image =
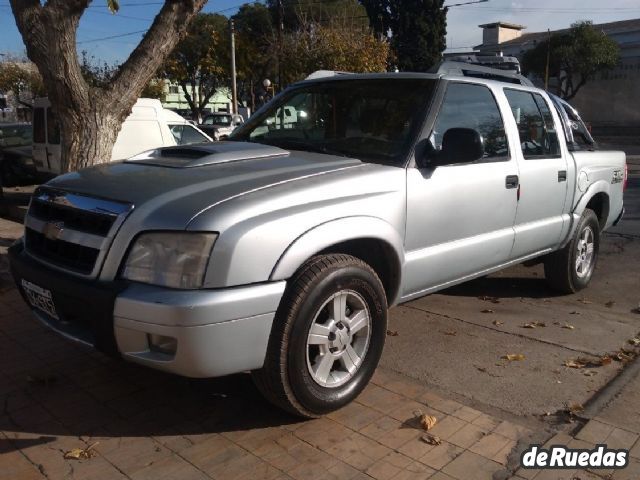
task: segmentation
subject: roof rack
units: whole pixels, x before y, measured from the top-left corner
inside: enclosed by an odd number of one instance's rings
[[[432,73],[455,75],[493,80],[509,83],[533,87],[534,85],[529,79],[522,75],[514,72],[477,65],[462,62],[444,61]]]
[[[310,80],[322,78],[332,77],[342,75],[346,75],[353,74],[350,72],[339,71],[325,70],[317,70],[306,77],[305,80]]]

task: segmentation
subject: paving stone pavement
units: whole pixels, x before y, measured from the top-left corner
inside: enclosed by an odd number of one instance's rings
[[[191,381],[115,360],[59,337],[34,320],[15,288],[0,295],[0,409],[0,479],[223,479],[442,479],[490,479],[498,471],[506,478],[507,459],[519,440],[531,432],[522,426],[499,419],[437,395],[418,384],[390,372],[377,371],[373,381],[355,403],[323,418],[303,422],[279,411],[263,401],[246,374],[205,381]],[[439,420],[430,432],[443,440],[438,446],[426,444],[416,418],[419,413],[433,415]],[[77,448],[85,449],[94,444],[95,457],[82,460],[64,459],[64,453]]]

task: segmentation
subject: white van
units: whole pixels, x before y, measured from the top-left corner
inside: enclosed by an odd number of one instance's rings
[[[122,160],[138,154],[144,151],[165,146],[180,145],[213,141],[212,139],[190,122],[171,110],[164,109],[160,101],[156,99],[141,98],[135,104],[130,115],[125,119],[112,151],[111,161]],[[33,114],[33,145],[32,149],[34,164],[39,173],[56,175],[61,173],[61,131],[47,97],[35,99]]]

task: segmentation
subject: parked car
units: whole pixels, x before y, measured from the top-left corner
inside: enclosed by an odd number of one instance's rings
[[[112,161],[125,159],[147,150],[165,146],[182,145],[213,141],[210,137],[189,121],[172,111],[164,108],[159,100],[141,98],[135,104],[130,115],[124,121],[112,151]],[[35,99],[33,117],[33,157],[36,168],[40,173],[58,175],[61,171],[61,137],[65,134],[60,132],[59,125],[47,97]]]
[[[218,112],[205,116],[199,127],[215,140],[224,140],[238,127],[244,123],[244,118],[240,115],[229,114],[229,113]]]
[[[26,123],[8,123],[4,124],[0,123],[0,178],[3,186],[14,186],[24,184],[32,184],[35,179],[36,173],[31,154],[32,134],[32,128],[30,124]]]
[[[577,144],[562,105],[518,75],[477,66],[446,64],[435,74],[406,73],[322,76],[292,86],[231,135],[232,142],[155,149],[116,165],[101,165],[56,178],[36,191],[26,218],[24,239],[9,250],[16,284],[39,319],[60,333],[132,362],[189,377],[213,377],[251,370],[257,386],[273,404],[301,416],[314,418],[352,402],[370,380],[386,342],[387,308],[522,262],[543,261],[548,283],[560,292],[569,293],[587,287],[596,267],[601,232],[621,220],[626,179],[625,154]],[[286,107],[303,113],[293,125],[272,120]]]

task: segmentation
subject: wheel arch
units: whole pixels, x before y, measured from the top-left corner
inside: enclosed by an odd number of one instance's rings
[[[362,260],[373,268],[383,284],[389,305],[395,304],[399,296],[404,260],[403,242],[399,234],[389,223],[374,217],[347,217],[322,224],[306,232],[289,245],[271,272],[270,279],[274,281],[288,279],[310,258],[318,254],[339,253],[351,255]]]

